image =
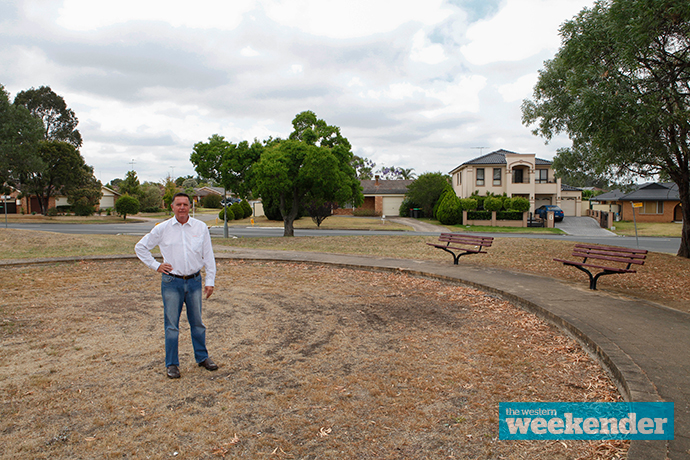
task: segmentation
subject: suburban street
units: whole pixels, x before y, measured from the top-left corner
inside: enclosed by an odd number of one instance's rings
[[[639,237],[639,246],[635,237],[626,237],[618,236],[606,230],[591,226],[592,218],[565,218],[562,224],[556,224],[569,234],[565,235],[516,233],[483,233],[481,234],[501,238],[534,238],[593,243],[625,247],[646,249],[650,251],[676,254],[680,245],[680,238],[646,237]],[[72,234],[114,234],[143,235],[156,225],[156,221],[114,224],[61,224],[43,223],[39,224],[25,223],[8,223],[8,228]],[[295,237],[312,236],[355,236],[368,235],[387,236],[405,234],[432,236],[437,235],[443,231],[420,231],[346,230],[295,229]],[[283,228],[277,223],[275,227],[245,227],[229,226],[229,236],[233,238],[269,237],[278,237],[283,235]],[[210,228],[212,237],[217,238],[223,238],[223,226],[214,227]]]

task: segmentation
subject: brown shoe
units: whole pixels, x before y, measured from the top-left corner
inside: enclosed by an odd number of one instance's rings
[[[171,365],[167,367],[167,377],[173,379],[181,378],[180,377],[180,373],[179,369],[177,365]]]
[[[210,371],[214,371],[218,369],[218,365],[217,365],[212,361],[210,357],[199,363],[197,364],[201,367],[203,367]]]

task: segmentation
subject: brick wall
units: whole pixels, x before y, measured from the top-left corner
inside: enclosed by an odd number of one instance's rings
[[[674,210],[679,201],[666,201],[664,204],[663,214],[647,214],[640,212],[643,208],[635,208],[635,215],[633,218],[633,212],[631,202],[623,202],[622,211],[622,220],[627,221],[633,221],[634,218],[638,222],[673,222],[674,218]]]

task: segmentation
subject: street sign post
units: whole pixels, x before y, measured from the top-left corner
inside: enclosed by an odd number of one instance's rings
[[[644,203],[640,202],[631,202],[632,205],[634,222],[635,231],[637,246],[639,249],[639,242],[637,228],[636,224],[635,209],[638,208],[642,208]]]

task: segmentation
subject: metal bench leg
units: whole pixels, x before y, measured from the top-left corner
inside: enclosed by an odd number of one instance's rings
[[[608,271],[605,270],[597,274],[590,283],[590,289],[595,290],[596,290],[596,285],[598,278],[604,275],[618,274],[618,272],[614,272]]]
[[[576,265],[572,265],[572,266],[585,273],[588,275],[590,283],[590,289],[592,290],[596,290],[596,281],[598,277],[599,276],[598,274],[595,278],[590,271],[580,266]]]
[[[457,255],[452,251],[444,247],[439,248],[449,253],[453,256],[455,266],[456,265],[458,265],[458,260],[460,256],[461,255]]]

